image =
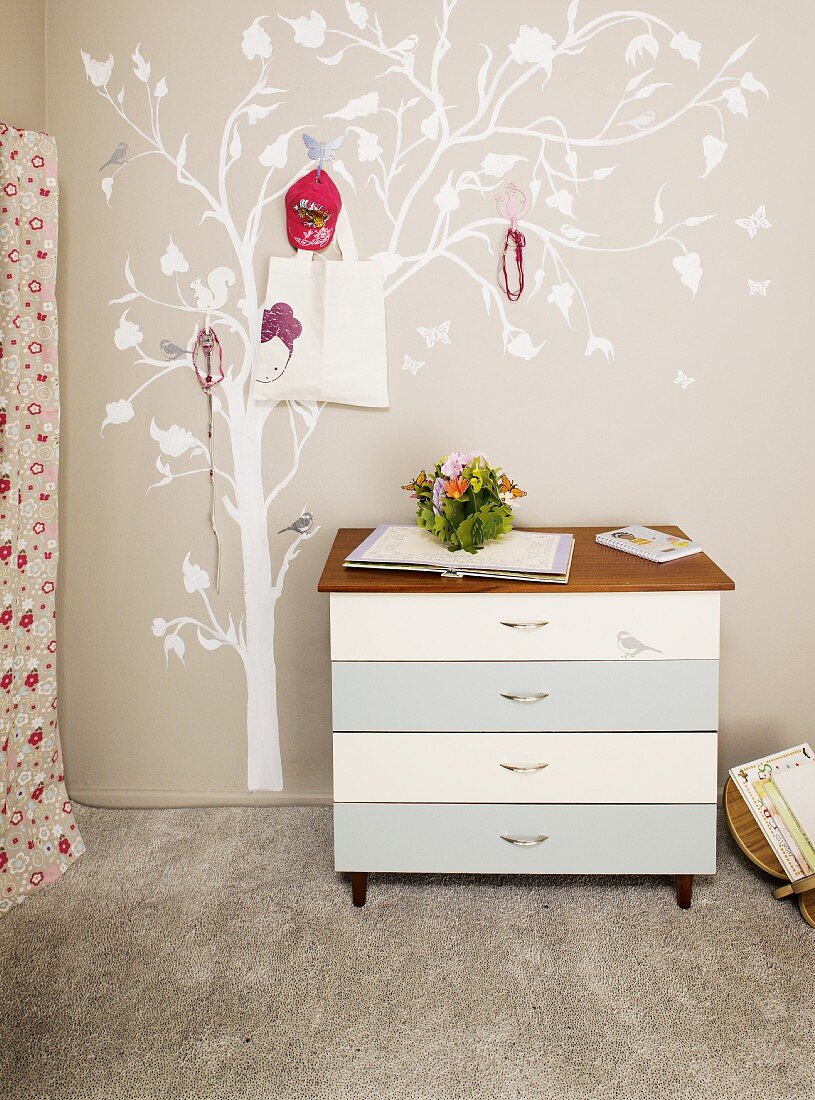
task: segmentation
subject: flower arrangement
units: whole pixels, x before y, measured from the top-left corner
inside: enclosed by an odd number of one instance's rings
[[[432,477],[428,477],[424,468],[411,483],[403,486],[417,502],[417,524],[446,544],[451,552],[462,550],[472,554],[483,548],[485,542],[512,530],[512,502],[527,495],[498,467],[493,467],[481,452],[454,452],[437,462]]]

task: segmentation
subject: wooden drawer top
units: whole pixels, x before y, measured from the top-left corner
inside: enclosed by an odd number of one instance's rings
[[[319,592],[366,593],[537,593],[541,594],[619,592],[721,591],[735,589],[735,583],[703,552],[671,563],[657,564],[596,544],[595,535],[614,528],[606,523],[603,527],[576,527],[524,528],[574,534],[575,546],[569,583],[564,585],[511,581],[443,577],[438,574],[342,567],[344,560],[370,534],[372,529],[339,529],[318,585]],[[672,535],[687,537],[677,526],[663,524],[647,524]]]

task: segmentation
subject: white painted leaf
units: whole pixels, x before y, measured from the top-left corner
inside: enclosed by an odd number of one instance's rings
[[[700,216],[691,216],[686,219],[683,224],[687,226],[695,226],[703,223],[715,217],[715,213],[710,215]]]
[[[702,142],[705,161],[705,171],[699,178],[706,178],[710,173],[721,161],[728,147],[727,143],[724,142],[714,135],[709,134],[704,137]]]
[[[340,118],[349,121],[360,117],[364,117],[376,113],[379,109],[379,92],[370,92],[356,98],[352,98],[344,107],[337,111],[324,116],[329,119]]]
[[[617,164],[609,167],[594,169],[593,176],[595,180],[601,180],[608,177],[616,170]]]
[[[221,648],[224,643],[217,639],[209,637],[203,634],[201,628],[197,626],[197,635],[200,645],[205,649],[211,651]]]
[[[161,78],[156,84],[154,90],[154,97],[158,99],[162,98],[168,94],[168,88],[166,78]]]
[[[638,90],[636,94],[631,98],[638,100],[649,98],[653,93],[655,91],[662,87],[674,86],[670,83],[664,82],[657,82],[646,85]]]
[[[184,665],[185,644],[182,638],[177,634],[172,634],[165,637],[163,645],[165,657],[169,665],[169,653],[174,652]]]
[[[571,0],[567,10],[567,22],[569,35],[573,33],[579,4],[579,0]]]
[[[662,210],[660,201],[661,195],[667,184],[663,184],[658,191],[654,203],[654,221],[657,226],[661,225],[664,219],[664,215]]]
[[[183,168],[186,163],[187,153],[187,143],[189,135],[187,132],[182,139],[176,158],[177,170]]]
[[[486,57],[479,71],[477,81],[477,89],[479,101],[483,100],[485,95],[488,71],[493,58],[493,52],[488,46],[482,43],[482,47],[486,53]]]
[[[341,178],[345,180],[351,187],[354,192],[356,192],[356,185],[354,179],[346,168],[343,161],[339,160],[334,160],[332,171]]]
[[[541,186],[541,181],[538,179],[533,179],[530,183],[529,187],[532,197],[532,203],[535,204],[538,198]]]
[[[482,298],[486,312],[489,316],[491,310],[492,296],[490,289],[486,284],[482,284],[481,291]]]
[[[129,252],[126,256],[124,268],[124,273],[127,284],[135,291],[137,291],[137,289],[130,265]]]
[[[571,172],[573,177],[577,175],[577,153],[573,150],[569,150],[565,155],[564,159]]]
[[[630,92],[637,88],[650,73],[654,71],[653,67],[642,71],[644,72],[634,75],[627,83],[625,91]]]
[[[754,37],[739,47],[732,53],[723,67],[726,68],[740,59],[745,55],[757,36]]]

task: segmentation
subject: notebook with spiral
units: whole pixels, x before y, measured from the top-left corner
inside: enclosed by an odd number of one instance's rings
[[[702,551],[701,545],[684,538],[666,534],[656,530],[638,525],[631,525],[597,535],[596,543],[657,563],[662,563],[696,554]]]

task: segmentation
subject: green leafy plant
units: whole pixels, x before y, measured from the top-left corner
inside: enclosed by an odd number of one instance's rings
[[[436,463],[432,478],[424,470],[410,483],[402,487],[417,500],[417,524],[445,543],[452,553],[461,550],[473,554],[483,548],[485,543],[511,530],[513,515],[511,502],[527,495],[498,467],[493,467],[482,453],[476,452],[469,453],[453,452]]]

